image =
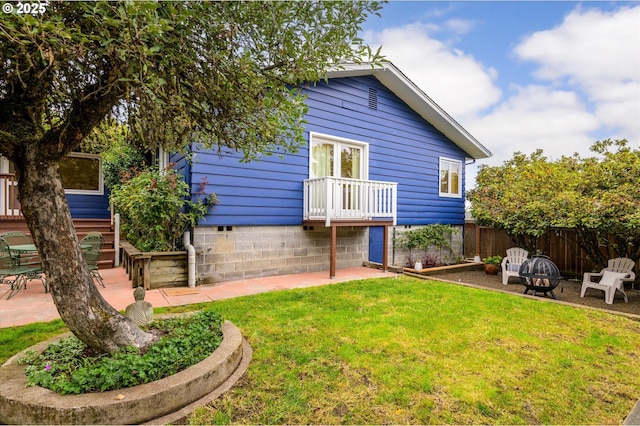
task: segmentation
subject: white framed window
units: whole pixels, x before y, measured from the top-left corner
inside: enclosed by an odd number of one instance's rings
[[[441,157],[439,161],[439,195],[442,197],[462,198],[462,161]]]
[[[311,131],[310,136],[309,174],[310,178],[319,178],[328,176],[366,180],[368,177],[368,143],[312,132]]]
[[[72,152],[60,162],[60,170],[63,184],[66,194],[104,195],[104,189],[101,157],[96,154],[87,154]]]

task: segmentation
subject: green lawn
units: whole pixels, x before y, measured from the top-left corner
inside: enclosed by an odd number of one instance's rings
[[[254,349],[254,357],[245,378],[220,400],[193,413],[191,423],[333,424],[337,423],[376,424],[388,423],[519,424],[620,424],[640,397],[640,323],[623,317],[450,284],[404,278],[361,281],[302,290],[270,293],[218,302],[217,309],[240,328]]]
[[[640,396],[640,322],[619,316],[444,283],[401,277],[353,282],[299,290],[274,292],[213,303],[224,317],[238,326],[254,350],[251,366],[239,383],[221,398],[191,414],[189,421],[195,424],[221,423],[282,424],[388,423],[519,424],[620,424]],[[22,327],[0,330],[3,336],[9,331],[17,336]],[[7,356],[3,340],[0,358]],[[27,343],[14,345],[12,351],[18,350]]]

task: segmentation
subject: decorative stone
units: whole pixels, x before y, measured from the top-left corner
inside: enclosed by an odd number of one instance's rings
[[[144,301],[144,299],[146,292],[143,287],[137,287],[134,291],[134,296],[135,302],[127,306],[125,312],[125,316],[129,318],[139,326],[145,325],[149,323],[153,320],[153,306],[148,302]]]

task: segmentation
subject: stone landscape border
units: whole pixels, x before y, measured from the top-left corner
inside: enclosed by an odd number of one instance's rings
[[[41,387],[26,387],[25,367],[16,362],[23,352],[12,357],[0,369],[0,422],[7,424],[131,424],[165,422],[174,421],[186,415],[198,406],[208,402],[229,388],[246,371],[251,355],[251,348],[243,339],[239,329],[226,320],[222,327],[223,341],[214,353],[196,365],[164,379],[133,387],[117,390],[77,395],[62,395]],[[41,353],[48,344],[62,337],[62,335],[28,348]]]

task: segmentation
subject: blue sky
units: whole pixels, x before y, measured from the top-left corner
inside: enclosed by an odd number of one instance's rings
[[[371,17],[363,27],[362,37],[373,47],[381,46],[384,55],[494,154],[491,159],[481,160],[467,169],[467,188],[473,187],[477,164],[500,165],[517,151],[530,153],[539,148],[551,159],[577,152],[584,156],[590,155],[589,146],[597,140],[607,138],[625,138],[634,148],[640,146],[640,1],[601,2],[545,1],[391,1],[382,8],[381,17]]]

